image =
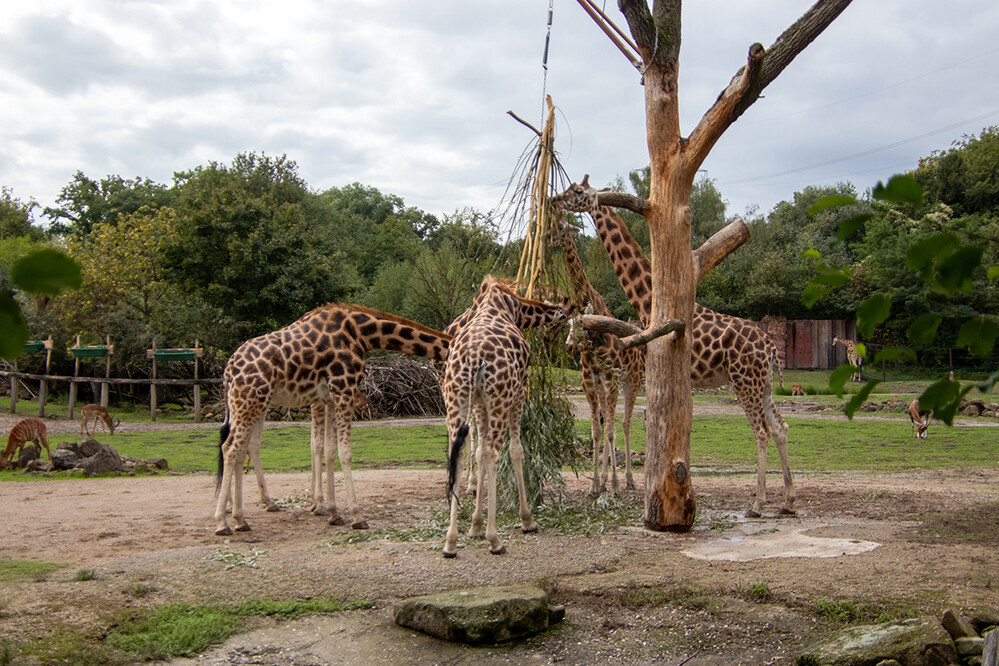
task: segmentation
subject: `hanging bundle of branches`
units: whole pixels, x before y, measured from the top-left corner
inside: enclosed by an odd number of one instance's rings
[[[435,417],[444,415],[444,405],[440,387],[433,369],[429,363],[398,356],[370,357],[365,361],[365,374],[361,384],[361,391],[367,398],[367,404],[359,408],[359,417],[367,419],[394,417]]]
[[[564,343],[565,331],[536,329],[525,332],[531,351],[531,366],[528,384],[528,395],[522,419],[521,436],[525,454],[523,468],[528,499],[533,509],[545,501],[546,496],[555,501],[561,500],[564,489],[562,470],[567,467],[575,468],[580,459],[581,443],[576,433],[573,410],[565,391],[568,360]],[[548,96],[546,121],[541,132],[515,117],[534,131],[538,138],[525,153],[519,165],[520,171],[511,182],[516,184],[505,215],[511,223],[512,233],[525,233],[516,280],[523,296],[536,299],[558,298],[557,294],[569,294],[570,288],[564,261],[545,261],[550,252],[552,233],[557,218],[549,199],[570,183],[554,151],[555,128],[553,103]],[[508,454],[500,457],[499,472],[500,503],[511,511],[517,506],[516,482]]]

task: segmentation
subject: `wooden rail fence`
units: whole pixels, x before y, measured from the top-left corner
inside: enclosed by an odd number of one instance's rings
[[[201,422],[200,386],[221,384],[221,378],[168,379],[154,378],[134,379],[70,376],[28,373],[13,371],[0,371],[0,376],[10,378],[10,413],[15,415],[19,380],[39,381],[38,402],[38,415],[43,417],[49,382],[66,382],[73,386],[80,383],[100,383],[103,390],[108,385],[150,385],[151,400],[155,400],[155,386],[191,386],[195,387],[194,414],[195,422]],[[76,395],[74,390],[69,407],[69,418],[73,417],[74,406],[72,402]],[[151,421],[155,421],[155,407],[151,411]]]

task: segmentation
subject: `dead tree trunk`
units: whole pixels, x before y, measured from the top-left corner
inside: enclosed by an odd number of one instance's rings
[[[645,89],[647,132],[651,171],[649,207],[642,212],[648,219],[651,237],[652,321],[692,321],[697,283],[704,272],[722,259],[716,252],[691,252],[691,215],[689,197],[696,172],[721,134],[756,100],[761,92],[790,62],[848,6],[851,0],[819,0],[766,51],[759,43],[750,47],[748,63],[742,67],[688,137],[682,136],[679,125],[678,78],[682,0],[655,0],[651,12],[647,0],[618,0],[644,64],[643,81]],[[693,524],[696,503],[689,473],[689,454],[692,419],[690,335],[668,335],[649,343],[647,362],[647,453],[645,469],[646,492],[644,522],[649,529],[685,531]]]

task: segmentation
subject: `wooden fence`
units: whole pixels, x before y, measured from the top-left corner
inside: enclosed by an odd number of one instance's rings
[[[100,383],[103,388],[109,385],[150,385],[151,401],[155,399],[155,386],[194,386],[194,414],[195,422],[201,422],[200,386],[221,384],[222,379],[216,378],[173,379],[148,378],[142,379],[128,379],[93,377],[67,376],[6,371],[0,371],[0,376],[10,378],[10,414],[16,414],[18,383],[26,381],[39,381],[38,402],[38,415],[43,417],[49,383],[66,382],[73,386],[82,383]],[[69,419],[73,418],[74,404],[69,405]],[[151,421],[155,421],[155,408],[151,403]]]

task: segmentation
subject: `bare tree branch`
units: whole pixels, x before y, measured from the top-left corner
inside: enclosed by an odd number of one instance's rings
[[[599,206],[607,206],[626,209],[643,215],[650,208],[650,204],[646,199],[633,195],[627,193],[615,192],[609,190],[597,192],[597,202]]]
[[[717,232],[700,246],[695,252],[696,278],[698,282],[727,256],[750,238],[750,230],[742,219],[737,219]]]
[[[645,345],[657,338],[672,332],[683,335],[685,328],[685,323],[680,320],[669,320],[664,323],[651,327],[644,331],[633,325],[612,317],[586,314],[581,316],[581,324],[585,331],[614,336],[620,339],[614,343],[620,349],[625,349],[637,346]]]

